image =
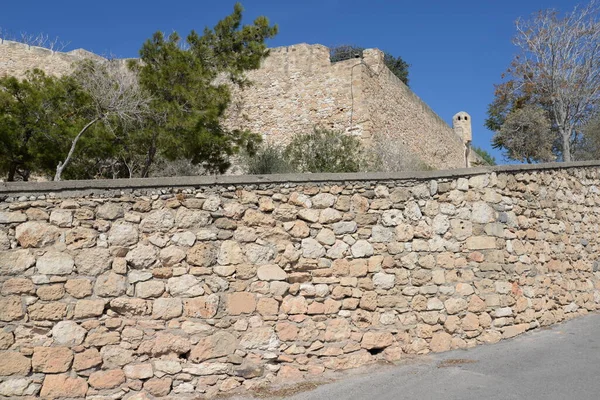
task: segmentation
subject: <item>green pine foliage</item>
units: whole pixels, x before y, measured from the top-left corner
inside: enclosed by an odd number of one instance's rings
[[[482,148],[477,146],[472,146],[472,150],[480,156],[487,164],[492,166],[497,165],[495,157],[494,157],[488,152]]]
[[[387,52],[384,52],[384,62],[388,69],[404,83],[408,86],[409,80],[408,76],[409,74],[409,64],[404,61],[400,56],[396,57]],[[363,51],[366,50],[362,47],[354,45],[343,45],[330,48],[330,61],[333,63],[359,57],[362,57]]]
[[[243,74],[247,71],[259,68],[261,60],[268,56],[268,50],[264,41],[277,34],[277,26],[270,26],[267,17],[258,17],[252,25],[241,26],[242,8],[239,3],[234,6],[234,12],[222,20],[212,29],[205,29],[202,36],[193,30],[184,40],[175,32],[166,37],[161,31],[145,42],[140,51],[141,63],[131,63],[131,67],[139,72],[140,83],[154,98],[152,105],[155,115],[160,116],[148,130],[147,147],[147,161],[151,163],[157,153],[171,160],[185,158],[213,173],[223,173],[230,165],[230,157],[242,149],[252,155],[261,139],[258,135],[246,131],[226,129],[220,122],[231,100],[230,84],[244,85],[248,83]],[[147,169],[142,175],[147,176]]]

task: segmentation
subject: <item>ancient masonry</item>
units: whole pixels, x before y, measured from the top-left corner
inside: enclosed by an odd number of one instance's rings
[[[460,113],[468,119],[453,120],[455,130],[451,128],[390,71],[383,63],[383,53],[376,49],[365,50],[364,57],[331,64],[327,46],[299,44],[294,46],[274,48],[259,70],[247,73],[253,84],[244,90],[235,90],[225,123],[229,128],[246,129],[262,134],[267,141],[286,143],[295,133],[310,132],[316,127],[338,130],[357,135],[368,144],[377,135],[394,142],[408,155],[423,165],[436,169],[461,168],[482,160],[474,153],[469,152],[471,125],[469,114]],[[99,57],[84,50],[76,50],[69,53],[60,53],[15,42],[5,41],[0,43],[0,76],[7,74],[22,77],[27,69],[40,68],[51,74],[61,75],[70,71],[74,60],[90,56]]]
[[[203,177],[149,180],[78,181],[59,183],[0,183],[0,396],[11,398],[188,399],[254,389],[276,382],[290,382],[322,376],[326,371],[347,369],[381,360],[399,360],[406,354],[425,354],[491,343],[597,310],[600,302],[598,259],[600,231],[600,164],[576,163],[402,174],[293,175],[278,177]]]

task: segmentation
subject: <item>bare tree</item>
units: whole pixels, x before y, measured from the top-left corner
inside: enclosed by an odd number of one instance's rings
[[[600,104],[600,26],[598,1],[593,0],[589,5],[577,8],[561,17],[556,10],[542,10],[528,20],[516,20],[517,34],[513,42],[520,49],[520,53],[515,57],[508,72],[514,80],[513,90],[522,90],[526,87],[535,92],[538,102],[545,105],[549,112],[553,126],[558,134],[561,142],[563,161],[571,161],[572,148],[577,139],[577,131],[590,117]]]
[[[150,115],[150,105],[151,97],[140,87],[136,74],[128,69],[125,65],[115,60],[97,61],[85,60],[77,66],[74,76],[91,100],[91,106],[88,111],[86,123],[72,141],[67,156],[57,165],[54,180],[59,181],[64,170],[71,160],[78,142],[84,133],[90,129],[94,124],[103,123],[110,129],[116,124],[124,126],[134,126],[142,123]]]

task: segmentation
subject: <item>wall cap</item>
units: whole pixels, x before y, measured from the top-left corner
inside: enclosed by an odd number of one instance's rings
[[[425,180],[444,178],[448,179],[492,173],[514,173],[579,168],[600,167],[600,160],[576,162],[490,166],[458,169],[429,171],[412,171],[392,173],[334,173],[300,174],[244,175],[229,175],[195,176],[93,180],[74,180],[55,182],[0,182],[0,195],[11,196],[18,194],[47,193],[67,191],[122,190],[148,189],[159,188],[184,188],[210,186],[278,184],[292,183],[296,184],[309,183],[372,181]]]

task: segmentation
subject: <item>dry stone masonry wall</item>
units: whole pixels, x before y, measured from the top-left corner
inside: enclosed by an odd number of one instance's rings
[[[333,370],[344,370],[380,360],[398,361],[406,354],[423,354],[488,344],[596,310],[600,299],[597,265],[600,210],[600,171],[597,165],[582,164],[565,168],[494,169],[422,175],[411,178],[346,175],[320,183],[317,174],[305,182],[273,182],[202,184],[204,177],[184,187],[143,188],[116,190],[95,189],[79,192],[41,191],[33,184],[2,184],[0,194],[0,398],[176,399],[211,397],[223,392],[254,389],[275,382],[308,379]]]

